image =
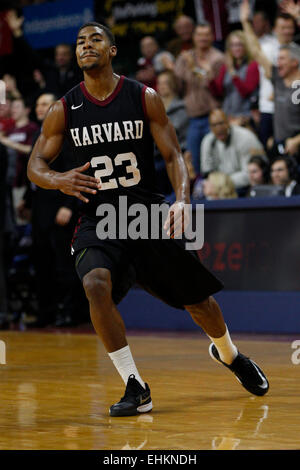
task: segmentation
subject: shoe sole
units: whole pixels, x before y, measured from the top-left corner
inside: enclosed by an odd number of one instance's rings
[[[111,409],[109,412],[111,417],[112,417],[133,416],[149,412],[153,409],[152,400],[150,403],[143,405],[140,406],[136,408],[136,412],[130,411],[121,413],[121,414],[117,412],[111,412]]]

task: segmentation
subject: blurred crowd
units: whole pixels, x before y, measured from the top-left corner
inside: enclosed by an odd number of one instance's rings
[[[221,35],[216,34],[216,16],[212,19],[207,10],[207,17],[200,23],[190,16],[180,15],[174,23],[174,35],[166,43],[160,44],[155,36],[145,36],[140,41],[140,55],[133,73],[122,70],[124,74],[154,88],[161,97],[168,116],[175,128],[189,173],[192,199],[201,201],[245,197],[290,197],[300,194],[299,174],[300,154],[300,103],[298,90],[300,83],[300,47],[297,42],[297,35],[300,25],[300,2],[285,0],[281,2],[275,17],[271,18],[264,9],[251,10],[249,0],[241,0],[239,9],[238,27]],[[1,77],[6,85],[6,102],[0,106],[0,328],[7,328],[13,322],[23,322],[26,327],[40,327],[51,325],[62,327],[84,323],[88,318],[87,304],[75,273],[69,247],[80,209],[77,200],[55,191],[47,191],[30,184],[26,175],[27,162],[33,146],[39,135],[42,123],[52,103],[81,81],[82,74],[75,62],[73,46],[66,44],[56,45],[52,61],[40,51],[33,50],[23,35],[23,17],[15,9],[6,12],[6,21],[13,35],[13,52],[11,60],[15,66],[1,72]],[[168,179],[164,161],[156,148],[155,157],[158,191],[172,199],[172,188]],[[52,166],[57,171],[68,171],[68,146],[66,142],[62,153]],[[22,6],[39,2],[23,1]]]

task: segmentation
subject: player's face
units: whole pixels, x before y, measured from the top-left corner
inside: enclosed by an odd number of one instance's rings
[[[263,172],[261,168],[255,163],[252,163],[248,164],[248,174],[250,185],[253,186],[259,185],[264,183]]]
[[[89,26],[82,29],[77,37],[76,52],[77,61],[80,68],[84,71],[100,68],[110,63],[112,58],[116,55],[116,46],[111,46],[110,42],[104,31],[100,27],[94,26]]]
[[[289,183],[290,179],[289,177],[289,173],[285,162],[283,161],[276,161],[272,166],[271,171],[271,175],[272,183],[276,185],[285,185]]]

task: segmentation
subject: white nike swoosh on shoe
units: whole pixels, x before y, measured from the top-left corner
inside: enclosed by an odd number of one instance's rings
[[[81,107],[83,105],[83,101],[80,105],[76,106],[72,105],[71,108],[73,110],[74,110]]]
[[[268,383],[266,379],[263,376],[258,369],[256,364],[252,361],[252,363],[261,379],[262,379],[263,383],[262,385],[258,385],[260,388],[265,389],[268,387]]]

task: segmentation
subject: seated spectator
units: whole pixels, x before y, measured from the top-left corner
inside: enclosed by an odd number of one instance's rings
[[[253,155],[250,159],[248,163],[248,169],[249,187],[247,188],[246,197],[251,197],[251,190],[255,187],[269,184],[270,176],[270,167],[266,157],[258,155]]]
[[[271,178],[272,184],[284,187],[284,196],[288,197],[296,195],[300,195],[300,185],[297,180],[298,180],[297,163],[292,157],[288,156],[278,156],[273,162],[271,166]]]
[[[257,155],[253,155],[250,159],[248,163],[248,174],[250,186],[254,186],[259,185],[268,184],[270,175],[269,176],[270,169],[266,157],[261,156]]]
[[[194,20],[190,17],[185,15],[180,15],[176,20],[173,27],[177,37],[168,42],[167,46],[167,50],[175,57],[176,57],[182,52],[193,48],[193,34],[195,26]]]
[[[176,78],[172,71],[166,71],[159,74],[157,80],[157,90],[163,102],[167,114],[175,129],[181,150],[184,154],[186,147],[186,137],[189,119],[186,113],[184,103],[178,96],[178,90]],[[163,194],[170,194],[173,190],[166,171],[165,161],[157,151],[155,157],[155,162],[157,182],[157,190]]]
[[[263,146],[253,132],[243,127],[231,125],[224,111],[217,109],[210,113],[209,121],[211,130],[209,134],[204,137],[201,146],[201,171],[204,176],[213,171],[220,171],[230,175],[236,189],[243,188],[249,184],[248,171],[247,166],[252,153],[263,152]]]
[[[224,54],[212,47],[213,39],[213,33],[210,25],[205,23],[196,26],[193,36],[194,48],[191,50],[182,52],[176,60],[174,71],[177,77],[182,91],[187,113],[190,119],[190,121],[187,138],[187,149],[192,153],[192,160],[196,173],[200,172],[199,159],[199,151],[202,139],[209,131],[209,127],[208,116],[211,110],[216,108],[219,104],[212,94],[209,87],[210,81],[218,75],[221,65],[224,61]]]
[[[223,98],[223,109],[232,123],[240,125],[245,125],[250,121],[251,115],[251,103],[257,98],[259,82],[259,72],[258,65],[251,57],[247,47],[245,37],[243,31],[233,31],[228,37],[226,41],[226,62],[222,66],[218,75],[210,84],[211,89],[217,98]]]
[[[203,182],[203,194],[207,200],[213,200],[228,199],[237,198],[238,196],[236,191],[232,180],[229,175],[221,172],[211,172],[208,176]]]
[[[138,65],[138,70],[135,77],[137,80],[156,90],[157,74],[170,67],[171,68],[174,61],[174,57],[169,52],[160,50],[159,45],[155,38],[151,36],[146,36],[140,40],[140,48],[142,56],[138,60],[137,67]]]
[[[264,52],[254,32],[249,20],[249,13],[247,7],[247,1],[244,1],[244,6],[241,10],[241,19],[246,36],[248,45],[259,64],[263,67],[266,77],[271,79],[274,87],[274,102],[275,106],[273,123],[274,125],[274,143],[272,151],[275,155],[279,153],[284,154],[288,154],[299,158],[300,133],[299,134],[300,111],[300,107],[297,90],[292,86],[300,78],[300,72],[299,68],[300,60],[300,47],[291,41],[294,28],[294,21],[292,17],[282,18],[282,15],[278,17],[283,24],[280,29],[278,23],[277,28],[280,32],[280,44],[277,62],[277,66],[274,66],[271,60]]]

